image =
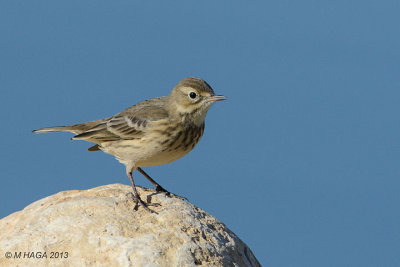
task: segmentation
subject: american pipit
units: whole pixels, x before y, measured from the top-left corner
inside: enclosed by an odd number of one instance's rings
[[[206,113],[214,102],[226,99],[223,95],[216,95],[211,87],[202,79],[190,77],[179,82],[172,90],[169,96],[153,98],[134,105],[111,117],[107,118],[68,126],[52,127],[33,130],[37,133],[54,132],[71,132],[75,134],[72,140],[83,140],[96,143],[87,150],[94,151],[101,150],[116,157],[118,161],[126,166],[126,172],[131,182],[133,190],[133,198],[136,203],[136,208],[140,205],[149,210],[147,206],[141,199],[136,189],[132,174],[136,168],[155,186],[157,191],[168,192],[143,171],[140,167],[156,166],[172,162],[184,156],[194,148],[200,139],[204,130]]]

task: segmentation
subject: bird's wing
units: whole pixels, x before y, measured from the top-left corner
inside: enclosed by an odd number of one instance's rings
[[[144,136],[147,130],[148,124],[154,121],[167,118],[168,114],[164,107],[165,100],[162,98],[154,98],[139,103],[102,122],[80,134],[79,134],[72,138],[74,140],[84,140],[96,143],[100,143],[109,141],[138,139]]]

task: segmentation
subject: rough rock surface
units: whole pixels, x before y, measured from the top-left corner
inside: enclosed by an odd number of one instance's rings
[[[152,190],[137,188],[143,199],[160,205],[151,207],[158,214],[145,211],[141,206],[137,211],[133,211],[134,203],[129,194],[132,189],[127,185],[113,184],[86,190],[79,190],[61,192],[35,202],[23,209],[0,220],[0,266],[193,266],[197,265],[210,266],[260,266],[250,249],[219,220],[188,202],[174,196],[169,197],[162,193],[156,193]]]

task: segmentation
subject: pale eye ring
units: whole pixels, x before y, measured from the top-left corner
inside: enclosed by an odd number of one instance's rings
[[[189,95],[189,96],[191,99],[195,99],[197,96],[198,95],[194,92],[190,92]]]

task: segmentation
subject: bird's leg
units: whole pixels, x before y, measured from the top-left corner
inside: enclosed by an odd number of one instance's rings
[[[139,167],[138,166],[138,171],[148,179],[156,188],[156,192],[165,192],[167,197],[168,196],[171,197],[171,193],[165,189],[154,180],[143,170]],[[182,197],[174,194],[173,193],[174,197],[178,198],[182,200],[188,200],[184,197]]]
[[[164,192],[167,194],[165,195],[170,195],[170,192],[165,189],[154,180],[143,170],[139,167],[136,169],[149,180],[156,188],[155,188],[157,192]]]
[[[136,210],[138,209],[138,205],[140,205],[146,210],[150,212],[154,212],[154,211],[148,208],[146,204],[141,200],[140,196],[137,191],[136,188],[133,178],[132,174],[134,169],[133,168],[130,172],[129,170],[128,176],[130,179],[133,191],[132,197],[136,204],[134,209]]]

